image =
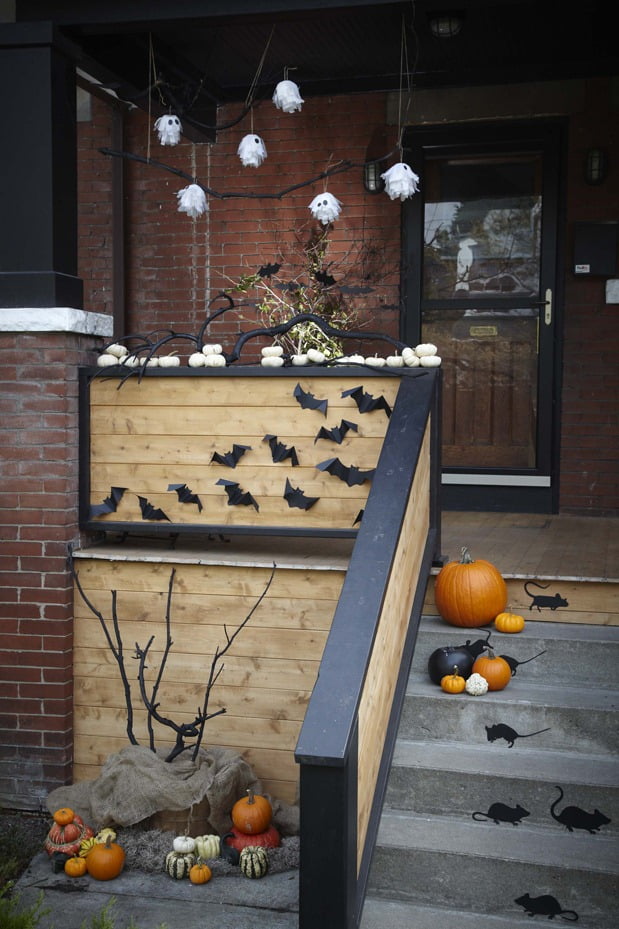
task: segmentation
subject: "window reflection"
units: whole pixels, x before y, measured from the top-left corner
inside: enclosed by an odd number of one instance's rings
[[[426,163],[424,225],[424,298],[432,300],[521,295],[533,296],[538,292],[542,202],[541,195],[540,158],[532,154],[505,159],[490,157],[459,159],[429,159]]]

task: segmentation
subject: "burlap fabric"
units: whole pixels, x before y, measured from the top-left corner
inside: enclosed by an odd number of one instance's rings
[[[145,821],[162,810],[187,810],[206,799],[209,807],[208,820],[213,831],[222,834],[231,829],[230,811],[235,801],[244,795],[249,787],[259,794],[262,788],[251,767],[237,752],[222,748],[201,749],[194,764],[188,751],[167,763],[161,754],[153,752],[146,747],[129,745],[106,760],[97,779],[55,789],[46,797],[49,813],[67,805],[80,815],[86,823],[97,829],[106,826],[131,826]],[[273,802],[274,820],[283,833],[292,835],[298,832],[298,809]]]

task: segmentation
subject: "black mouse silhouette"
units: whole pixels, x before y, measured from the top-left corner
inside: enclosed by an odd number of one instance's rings
[[[472,818],[477,821],[482,821],[482,819],[491,819],[495,824],[506,823],[511,823],[515,826],[519,825],[522,819],[530,815],[531,813],[518,804],[516,807],[511,807],[501,802],[496,802],[491,804],[487,813],[476,811],[472,813]]]
[[[478,657],[489,647],[489,643],[490,635],[492,630],[489,630],[485,639],[479,639],[472,642],[468,639],[462,648],[466,648],[469,653],[471,654],[474,659]]]
[[[556,789],[559,790],[559,796],[553,803],[550,808],[551,815],[557,822],[566,827],[569,832],[573,832],[574,829],[581,829],[587,831],[591,834],[599,833],[599,829],[604,825],[608,824],[612,821],[597,809],[590,813],[576,806],[566,806],[558,815],[555,811],[557,806],[563,799],[564,793],[560,786],[556,784]]]
[[[522,906],[528,916],[532,917],[537,915],[546,916],[550,919],[559,916],[568,921],[578,921],[578,915],[575,911],[571,910],[562,909],[556,898],[550,895],[543,895],[533,898],[527,893],[515,899],[514,902]]]
[[[516,675],[518,667],[523,664],[527,663],[537,658],[546,653],[546,650],[544,650],[528,659],[521,661],[519,661],[509,656],[505,655],[500,655],[509,665],[511,669],[512,673],[512,677]]]
[[[528,585],[530,584],[541,589],[547,589],[549,585],[542,585],[534,581],[524,583],[524,588],[527,595],[533,599],[528,610],[532,610],[535,606],[540,613],[542,607],[549,608],[554,611],[559,607],[568,607],[568,601],[557,593],[553,596],[545,595],[538,595],[531,593],[528,589]]]
[[[524,738],[536,735],[550,730],[550,726],[545,728],[531,733],[524,734],[520,734],[506,724],[499,723],[491,726],[485,726],[488,741],[493,742],[501,738],[508,742],[508,747],[512,748],[517,738]]]

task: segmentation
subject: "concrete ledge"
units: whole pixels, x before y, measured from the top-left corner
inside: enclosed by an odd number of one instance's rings
[[[108,315],[100,314],[69,307],[51,307],[46,308],[0,308],[0,331],[7,332],[64,332],[97,336],[112,337],[113,333],[113,317]]]

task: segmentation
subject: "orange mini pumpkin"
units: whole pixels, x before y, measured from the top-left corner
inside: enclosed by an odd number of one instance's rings
[[[71,877],[77,877],[82,876],[87,873],[86,858],[75,856],[68,859],[65,863],[64,870],[67,875]]]
[[[53,814],[54,822],[61,826],[65,826],[73,822],[75,814],[71,808],[67,807],[56,810]]]
[[[488,654],[479,656],[475,661],[473,665],[473,672],[481,675],[488,682],[488,691],[495,691],[504,689],[511,679],[512,675],[512,670],[507,661],[503,658],[495,655],[492,649],[489,649]]]
[[[261,795],[255,794],[251,788],[247,790],[247,797],[239,799],[234,805],[231,812],[231,816],[234,826],[241,832],[249,835],[264,832],[270,824],[272,816],[272,808],[268,799]]]
[[[189,873],[189,878],[192,884],[203,884],[208,882],[212,876],[212,872],[210,868],[206,863],[199,861],[190,868]]]
[[[458,674],[458,667],[454,665],[453,673],[449,675],[443,676],[440,682],[441,689],[446,693],[453,694],[461,693],[465,690],[466,682],[465,678]]]
[[[512,634],[521,632],[525,626],[525,621],[523,616],[507,611],[498,614],[495,618],[495,627],[500,633]]]
[[[460,562],[453,561],[444,565],[436,577],[434,591],[436,606],[442,618],[451,625],[463,627],[479,627],[491,623],[496,616],[505,609],[507,602],[507,589],[504,579],[496,567],[489,562],[481,559],[473,561],[466,547],[462,547]]]

